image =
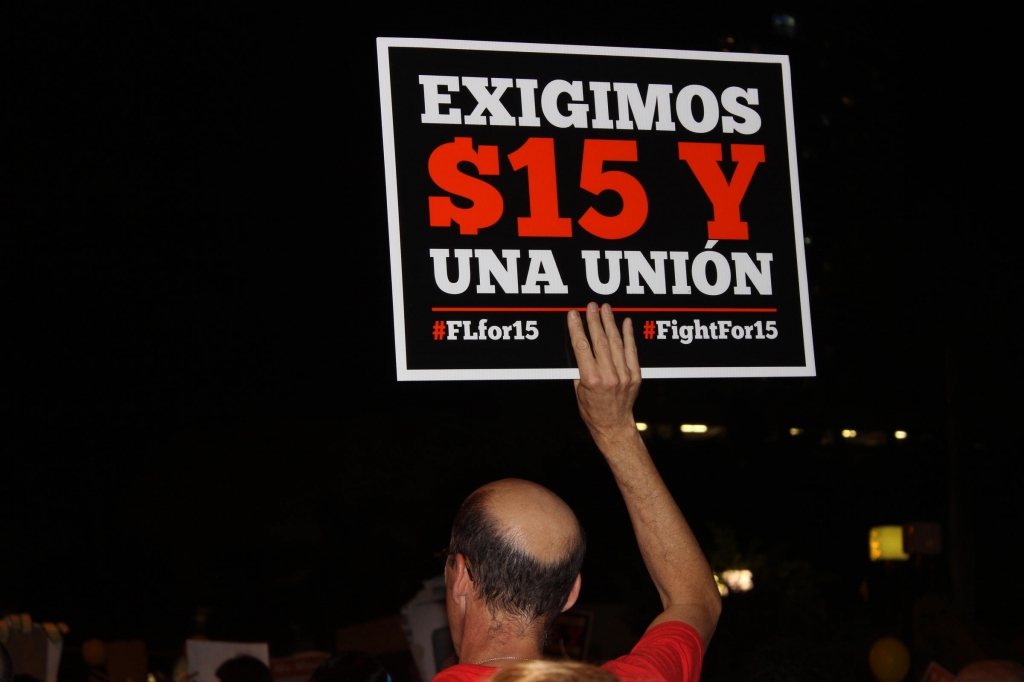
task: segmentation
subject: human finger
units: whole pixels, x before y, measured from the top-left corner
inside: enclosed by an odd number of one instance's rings
[[[624,383],[627,382],[629,377],[624,355],[623,342],[615,321],[613,312],[611,306],[606,303],[601,307],[601,315],[603,327],[608,341],[611,360],[620,378]]]
[[[601,318],[601,311],[596,303],[590,302],[587,308],[587,323],[594,354],[598,367],[602,368],[615,365],[612,361],[607,335],[605,334],[603,322]]]
[[[581,377],[593,371],[596,361],[592,352],[590,343],[587,339],[583,327],[583,322],[577,310],[571,308],[567,317],[570,338]]]
[[[626,365],[629,371],[631,378],[638,381],[641,376],[641,369],[639,364],[638,353],[634,333],[632,320],[628,317],[624,319],[622,327],[623,343]]]

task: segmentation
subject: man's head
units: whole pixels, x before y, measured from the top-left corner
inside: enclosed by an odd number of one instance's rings
[[[956,682],[1024,682],[1024,666],[1015,661],[1007,660],[992,659],[975,662],[967,665],[956,675]]]
[[[222,663],[215,671],[216,677],[222,682],[273,682],[273,678],[267,665],[257,658],[247,655],[240,655]]]
[[[564,501],[543,486],[519,479],[505,479],[481,487],[466,499],[455,518],[446,573],[449,598],[448,608],[453,640],[458,648],[462,638],[462,629],[468,604],[459,599],[465,593],[468,600],[476,599],[488,608],[492,629],[516,627],[521,635],[534,629],[541,637],[554,616],[572,606],[579,591],[579,573],[585,553],[585,536],[576,516]]]

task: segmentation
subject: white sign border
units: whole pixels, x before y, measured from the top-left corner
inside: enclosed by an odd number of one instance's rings
[[[398,202],[397,173],[391,92],[389,48],[396,47],[633,57],[779,64],[782,70],[783,86],[799,290],[806,365],[799,367],[655,367],[642,369],[643,378],[731,378],[754,377],[799,377],[816,375],[811,328],[802,219],[800,206],[789,56],[780,55],[660,49],[415,38],[377,37],[377,48],[391,269],[397,380],[409,381],[579,379],[577,368],[443,369],[409,369],[407,363],[404,310],[404,295]]]

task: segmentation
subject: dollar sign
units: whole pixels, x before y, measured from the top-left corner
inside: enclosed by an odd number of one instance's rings
[[[430,227],[449,227],[454,220],[459,226],[460,234],[477,234],[479,230],[494,225],[503,214],[503,199],[497,189],[481,179],[462,173],[458,168],[459,163],[465,161],[475,166],[480,175],[499,175],[498,146],[480,145],[476,151],[473,147],[472,138],[456,137],[453,142],[440,145],[431,154],[428,161],[429,175],[436,185],[446,192],[469,199],[473,205],[468,208],[458,208],[449,196],[429,196]]]

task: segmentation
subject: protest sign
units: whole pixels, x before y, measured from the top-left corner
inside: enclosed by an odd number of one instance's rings
[[[645,377],[809,376],[814,369],[797,174],[789,64],[785,56],[620,48],[417,39],[378,38],[378,58],[398,380],[577,378],[566,329],[565,312],[593,300],[610,303],[619,315],[632,317]]]
[[[422,680],[431,680],[440,671],[452,663],[454,656],[454,646],[452,642],[445,603],[446,594],[443,574],[423,581],[423,587],[401,610],[402,624],[409,648]]]
[[[57,624],[33,622],[31,615],[27,614],[10,614],[0,619],[0,642],[6,649],[11,659],[14,675],[27,675],[41,682],[56,682],[63,649],[63,636],[67,631],[67,626],[62,623]]]

